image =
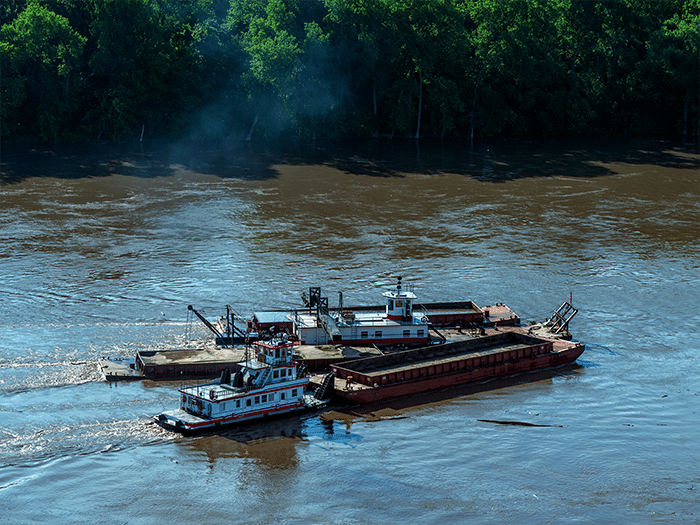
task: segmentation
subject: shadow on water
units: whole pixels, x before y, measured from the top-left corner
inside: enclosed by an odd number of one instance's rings
[[[236,427],[190,436],[181,442],[189,450],[205,454],[208,461],[214,462],[219,459],[229,457],[241,457],[251,459],[276,470],[295,469],[298,463],[297,445],[303,441],[323,448],[325,443],[333,442],[352,446],[356,442],[360,441],[361,437],[344,429],[333,420],[319,417],[320,412],[304,415],[294,415],[256,421]]]
[[[611,169],[601,164],[620,163],[657,165],[680,169],[696,169],[700,167],[697,144],[663,139],[558,138],[554,139],[505,139],[474,142],[439,140],[348,141],[334,146],[326,151],[323,163],[350,174],[386,177],[394,177],[409,173],[429,175],[459,174],[490,182],[499,182],[528,177],[544,177],[563,176],[594,177],[612,175]]]
[[[572,378],[586,368],[576,363],[560,367],[526,373],[477,383],[473,383],[382,401],[361,405],[340,405],[322,415],[323,419],[341,421],[349,425],[354,420],[378,421],[389,419],[402,419],[406,411],[419,410],[429,406],[444,403],[457,398],[489,392],[519,385],[536,383],[542,381],[550,381],[556,377]]]
[[[302,417],[296,415],[292,415],[287,417],[281,418],[264,419],[259,421],[251,422],[244,425],[222,429],[204,434],[201,436],[215,436],[243,444],[250,444],[269,439],[285,438],[290,439],[301,439],[303,436],[303,430]]]
[[[170,146],[129,144],[79,144],[52,146],[30,145],[18,145],[4,146],[0,160],[0,185],[14,184],[33,177],[50,177],[64,179],[73,179],[107,177],[116,174],[141,178],[173,177],[183,169],[202,174],[220,177],[257,180],[275,177],[278,173],[270,167],[283,161],[274,151],[261,148],[251,149],[250,144],[241,144],[223,149],[208,149],[202,145],[189,144],[185,145],[179,144]]]
[[[609,138],[589,138],[573,137],[544,139],[493,139],[475,142],[431,139],[361,139],[336,142],[298,143],[233,143],[223,144],[181,143],[168,145],[144,144],[4,145],[0,162],[0,184],[10,184],[34,177],[53,177],[67,179],[110,176],[116,174],[143,178],[170,177],[184,169],[200,174],[232,179],[261,180],[277,177],[276,164],[326,165],[349,174],[376,177],[403,177],[407,173],[430,175],[458,174],[489,182],[503,182],[519,178],[565,176],[596,177],[614,174],[604,164],[620,163],[656,165],[679,169],[699,169],[698,144],[675,139]]]
[[[182,442],[185,449],[194,454],[205,457],[208,463],[213,464],[222,459],[231,458],[244,458],[255,463],[262,468],[262,472],[271,472],[293,471],[298,467],[299,459],[297,452],[297,443],[302,440],[302,426],[300,418],[291,418],[283,420],[269,421],[247,425],[240,428],[202,434]],[[256,470],[252,469],[247,475],[256,475]]]
[[[556,377],[572,378],[584,369],[580,364],[575,363],[552,369],[535,371],[479,383],[473,383],[362,405],[348,405],[341,399],[335,399],[331,405],[322,411],[304,415],[293,415],[264,419],[237,426],[199,433],[186,438],[186,446],[205,452],[211,459],[245,451],[246,455],[263,453],[270,446],[279,446],[279,442],[292,443],[310,438],[345,443],[356,441],[360,438],[348,430],[354,421],[378,421],[402,419],[409,417],[404,413],[451,401],[456,398],[489,392],[519,385],[551,380]],[[525,426],[539,426],[521,422],[497,422],[503,424],[521,424]],[[334,426],[339,423],[345,426],[344,431]]]

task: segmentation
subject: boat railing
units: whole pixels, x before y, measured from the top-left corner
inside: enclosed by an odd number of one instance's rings
[[[239,387],[232,386],[227,384],[197,383],[194,383],[187,385],[182,384],[179,391],[200,397],[209,397],[209,392],[213,389],[218,388],[222,388],[229,391],[233,394],[242,393],[244,394],[259,387],[259,385],[246,385]]]

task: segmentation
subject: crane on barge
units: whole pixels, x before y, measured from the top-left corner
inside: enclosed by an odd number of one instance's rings
[[[187,309],[195,314],[215,336],[216,345],[228,346],[245,343],[257,339],[257,334],[249,332],[245,332],[236,326],[234,322],[236,315],[230,305],[226,305],[227,315],[225,320],[220,323],[221,331],[197,311],[192,305],[188,305]]]

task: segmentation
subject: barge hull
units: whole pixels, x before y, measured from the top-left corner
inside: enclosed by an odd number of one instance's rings
[[[418,364],[406,367],[399,372],[391,372],[377,376],[369,376],[358,370],[352,370],[353,365],[360,362],[348,363],[346,368],[334,365],[336,395],[361,404],[369,403],[492,379],[506,377],[528,372],[558,367],[574,362],[585,350],[584,345],[577,343],[559,342],[547,341],[545,345],[537,344],[529,346],[533,351],[517,351],[513,359],[512,350],[473,357],[467,354],[437,365]],[[364,359],[364,367],[371,367],[371,361],[376,358]]]

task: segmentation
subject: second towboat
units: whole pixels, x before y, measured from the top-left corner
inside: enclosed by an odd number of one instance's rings
[[[293,344],[284,339],[277,339],[267,342],[255,341],[252,346],[255,355],[253,360],[248,358],[238,364],[238,370],[233,375],[226,369],[218,380],[179,389],[180,408],[164,412],[154,417],[155,422],[166,429],[184,433],[204,431],[237,424],[259,418],[279,416],[322,407],[328,402],[323,399],[333,377],[329,374],[327,382],[313,392],[309,392],[309,378],[305,367],[293,356]]]

